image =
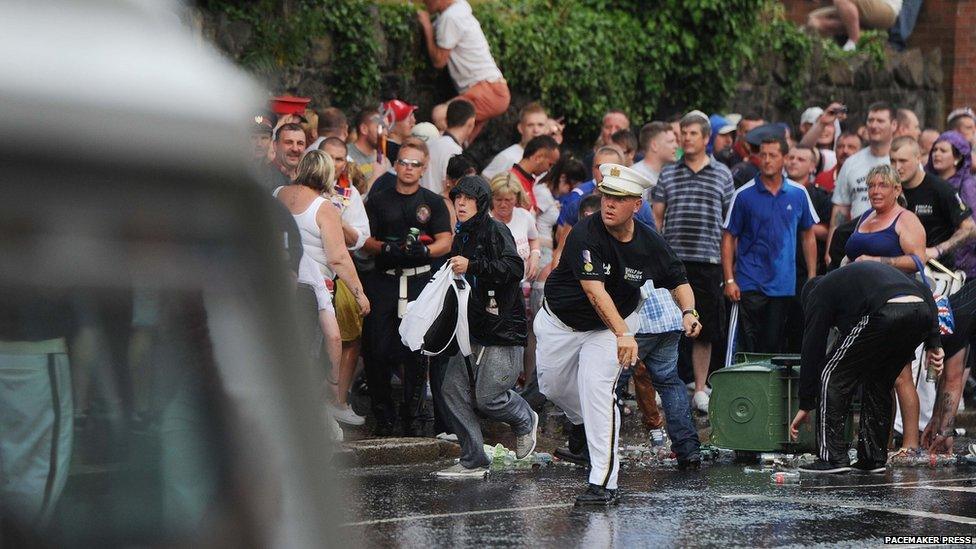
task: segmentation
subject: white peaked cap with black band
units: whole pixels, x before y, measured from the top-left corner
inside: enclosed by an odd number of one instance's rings
[[[621,165],[610,163],[600,164],[600,169],[603,179],[598,188],[602,193],[615,196],[625,196],[642,197],[646,189],[649,189],[653,184],[651,181],[633,169]]]

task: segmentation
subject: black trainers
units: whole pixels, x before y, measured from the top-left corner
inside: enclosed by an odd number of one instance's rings
[[[852,467],[845,465],[834,465],[820,459],[816,459],[813,463],[806,465],[802,465],[798,468],[802,473],[821,474],[840,474],[850,472]]]
[[[700,457],[697,457],[689,459],[677,459],[677,466],[679,471],[699,471],[701,468],[701,461]]]
[[[887,469],[884,463],[879,465],[876,463],[858,460],[858,461],[851,465],[851,471],[863,474],[886,474]]]
[[[565,447],[557,448],[554,452],[555,456],[563,460],[579,465],[589,467],[590,465],[590,457],[587,449],[584,445],[582,452],[572,452],[569,448]]]
[[[394,428],[394,424],[390,422],[384,422],[377,422],[373,430],[373,437],[391,437],[395,435]]]
[[[584,424],[572,425],[569,431],[568,440],[568,447],[571,453],[576,454],[588,453],[585,429]]]
[[[575,506],[606,506],[615,505],[620,501],[616,489],[611,490],[591,483],[583,493],[578,496],[575,501]]]

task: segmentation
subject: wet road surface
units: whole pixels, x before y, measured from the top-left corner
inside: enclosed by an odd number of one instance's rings
[[[556,464],[538,470],[494,471],[488,480],[443,480],[429,474],[451,462],[410,466],[352,469],[345,472],[346,491],[352,498],[340,535],[356,545],[419,547],[452,546],[592,547],[755,546],[771,547],[820,545],[858,547],[882,545],[886,536],[976,536],[976,468],[892,469],[885,475],[803,476],[801,485],[771,486],[768,474],[745,474],[742,464],[713,464],[698,472],[683,473],[671,468],[624,468],[620,474],[621,504],[610,508],[573,508],[573,500],[586,484],[585,469]]]

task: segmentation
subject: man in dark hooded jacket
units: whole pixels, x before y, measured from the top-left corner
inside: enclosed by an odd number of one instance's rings
[[[457,353],[450,360],[445,370],[442,391],[450,422],[461,446],[460,463],[434,474],[440,477],[465,478],[485,478],[490,460],[484,451],[478,413],[490,419],[508,423],[517,436],[516,455],[521,460],[535,449],[538,416],[521,396],[512,390],[521,371],[527,328],[520,284],[524,274],[524,264],[517,252],[513,236],[504,224],[489,217],[491,192],[487,182],[479,175],[461,177],[449,194],[456,208],[458,222],[449,261],[455,275],[462,275],[469,285],[468,316],[472,355],[467,357]]]

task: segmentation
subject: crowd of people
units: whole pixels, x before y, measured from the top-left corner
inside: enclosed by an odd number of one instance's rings
[[[367,421],[349,406],[352,392],[369,395],[374,436],[434,434],[460,442],[462,459],[439,476],[482,477],[488,472],[478,417],[507,422],[516,436],[519,458],[534,451],[540,412],[548,400],[564,412],[570,425],[568,443],[556,455],[592,467],[580,504],[615,502],[620,415],[625,414],[631,377],[652,446],[671,445],[681,469],[698,469],[701,459],[691,412],[709,412],[708,375],[734,352],[803,353],[803,380],[796,429],[818,405],[819,472],[842,472],[851,468],[841,433],[852,389],[872,376],[864,394],[858,468],[873,472],[885,466],[893,386],[900,406],[902,452],[921,447],[951,451],[954,419],[968,373],[970,284],[951,297],[956,329],[940,341],[933,292],[912,280],[931,259],[971,279],[976,273],[976,188],[972,160],[976,115],[968,108],[955,109],[945,121],[946,131],[920,126],[916,112],[880,102],[868,106],[865,119],[853,119],[842,102],[807,109],[798,121],[769,121],[755,112],[707,114],[697,110],[635,126],[623,110],[606,111],[592,147],[580,154],[563,147],[564,127],[550,107],[533,101],[520,107],[516,129],[520,139],[482,166],[464,153],[489,120],[508,110],[511,94],[466,0],[425,0],[436,19],[421,11],[425,45],[435,68],[447,66],[459,96],[432,109],[431,121],[417,122],[417,107],[400,97],[350,115],[337,109],[255,117],[251,142],[256,176],[291,215],[302,258],[293,269],[301,291],[315,307],[312,352],[324,349],[332,364],[325,390],[331,419],[351,427]],[[435,356],[409,350],[398,331],[409,306],[442,269],[466,281],[469,350],[455,344]],[[923,343],[936,370],[946,361],[930,422],[920,424],[920,403],[909,357]],[[826,351],[830,327],[841,330],[837,345]],[[391,379],[399,378],[403,396],[397,401]]]

